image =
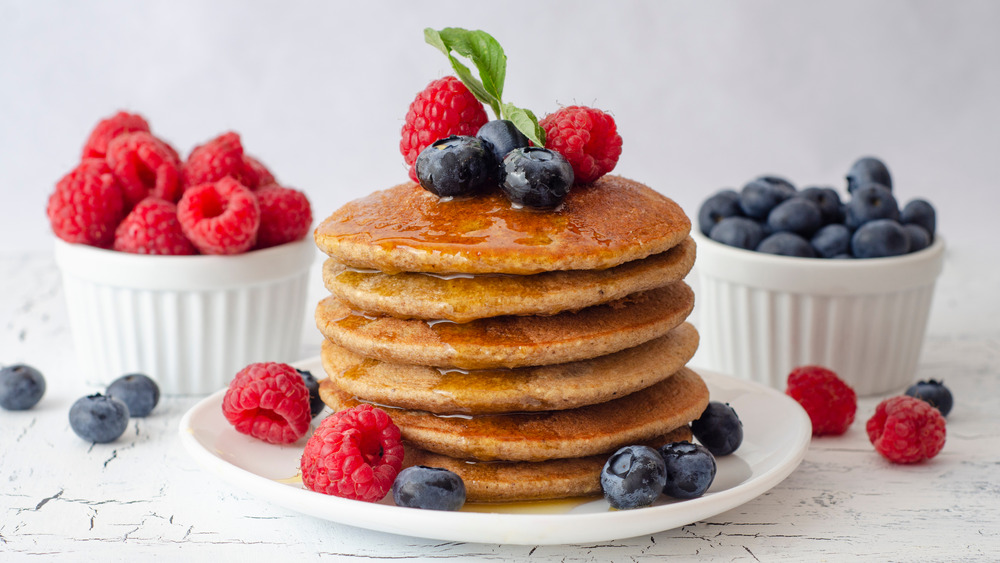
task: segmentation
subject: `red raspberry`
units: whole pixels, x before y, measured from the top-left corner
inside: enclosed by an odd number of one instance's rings
[[[255,192],[260,208],[260,225],[257,236],[256,248],[267,248],[302,239],[308,234],[312,223],[311,207],[308,199],[303,192],[273,184],[262,188]]]
[[[197,250],[183,234],[180,223],[177,218],[176,205],[163,199],[149,197],[138,203],[119,225],[115,233],[113,250],[141,254],[164,255],[190,255],[197,254]]]
[[[240,137],[236,132],[228,132],[204,144],[194,148],[183,165],[182,172],[184,186],[188,187],[216,181],[226,177],[234,178],[251,190],[256,188],[259,182],[258,173],[253,166],[245,161],[243,148]]]
[[[237,254],[247,251],[254,245],[260,222],[260,209],[256,198],[252,192],[233,178],[226,177],[216,182],[211,182],[188,188],[178,204],[177,213],[183,232],[202,254]]]
[[[306,444],[301,460],[301,470],[303,482],[309,489],[326,494],[352,499],[375,502],[385,497],[402,466],[404,452],[398,428],[384,411],[369,404],[362,404],[350,409],[333,414],[323,421]]]
[[[561,153],[572,165],[576,184],[589,184],[613,170],[616,165],[622,149],[622,138],[618,135],[615,121],[610,115],[596,109],[579,106],[569,106],[561,109],[545,117],[540,123],[546,134],[546,148]]]
[[[882,401],[877,407],[874,415],[867,421],[866,428],[870,440],[877,451],[893,463],[905,464],[918,462],[935,457],[944,446],[946,435],[946,426],[944,418],[937,409],[924,401],[910,396],[898,396]]]
[[[107,146],[107,161],[122,187],[126,209],[130,209],[140,201],[151,195],[174,203],[181,197],[180,164],[174,151],[165,143],[148,132],[135,132],[120,135],[113,139]]]
[[[410,180],[417,181],[414,164],[421,151],[439,139],[453,135],[474,136],[482,125],[489,121],[482,105],[460,80],[453,76],[446,76],[429,84],[424,90],[420,92],[410,105],[406,116],[399,148],[409,169]]]
[[[105,162],[100,159],[84,159],[76,168],[61,179],[48,200],[47,213],[53,231],[57,237],[71,243],[79,243],[106,248],[112,244],[117,226],[124,216],[123,199],[121,188]]]
[[[800,403],[809,416],[812,423],[812,432],[814,436],[825,435],[839,435],[845,433],[854,420],[857,408],[857,400],[855,391],[838,377],[833,371],[819,366],[802,366],[794,369],[788,376],[786,394]]]
[[[270,185],[276,183],[276,180],[272,173],[267,169],[265,165],[255,158],[244,154],[244,166],[250,170],[257,181],[256,187],[261,187]]]
[[[82,158],[105,158],[108,145],[115,137],[124,133],[137,131],[150,132],[150,128],[146,120],[140,115],[120,111],[114,115],[99,122],[92,131],[83,149]]]
[[[296,370],[286,363],[252,363],[236,374],[223,398],[222,407],[224,416],[239,432],[273,444],[291,444],[306,435],[311,421],[308,390],[303,379]]]

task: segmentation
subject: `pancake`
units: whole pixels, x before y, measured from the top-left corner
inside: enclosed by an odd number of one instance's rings
[[[504,315],[548,315],[604,303],[683,279],[693,266],[695,258],[695,244],[689,237],[670,250],[604,270],[573,270],[548,272],[527,276],[462,274],[445,277],[432,274],[412,273],[387,274],[376,271],[358,271],[329,258],[324,265],[323,274],[326,287],[334,295],[354,309],[405,318],[441,319],[459,322]]]
[[[546,271],[604,269],[666,251],[687,238],[691,223],[678,204],[643,184],[608,174],[589,186],[576,186],[555,211],[537,211],[515,207],[499,192],[468,198],[448,200],[437,197],[411,182],[347,203],[319,225],[313,234],[318,247],[335,260],[350,267],[393,273],[404,272],[533,274]]]
[[[510,502],[554,499],[601,494],[600,473],[612,451],[582,458],[567,458],[536,462],[472,462],[425,451],[407,442],[405,449],[404,467],[418,465],[448,469],[459,475],[465,484],[467,502]],[[643,443],[655,448],[676,441],[691,441],[692,435],[689,426],[684,425],[666,434]]]
[[[541,461],[560,458],[583,457],[611,451],[623,446],[654,438],[698,418],[708,404],[709,396],[708,390],[701,378],[691,370],[683,368],[672,376],[652,386],[623,397],[599,404],[559,411],[468,416],[460,415],[441,416],[423,411],[387,407],[387,412],[399,428],[403,439],[423,449],[457,458],[478,460]],[[360,404],[359,400],[340,390],[334,380],[327,378],[320,383],[320,395],[327,405],[337,412]]]
[[[335,343],[360,355],[388,362],[468,369],[509,368],[566,363],[608,354],[638,345],[663,335],[684,321],[693,308],[694,293],[682,280],[666,286],[632,295],[610,303],[550,316],[506,316],[481,319],[462,324],[450,322],[430,322],[369,315],[351,310],[349,306],[332,296],[321,301],[316,308],[316,324],[322,334]]]
[[[561,410],[598,403],[627,395],[665,379],[680,369],[691,359],[698,346],[698,333],[691,324],[683,323],[665,335],[635,347],[589,360],[546,366],[491,370],[447,370],[424,366],[387,363],[357,355],[327,340],[322,343],[322,360],[325,371],[341,391],[367,401],[442,414],[475,414]]]

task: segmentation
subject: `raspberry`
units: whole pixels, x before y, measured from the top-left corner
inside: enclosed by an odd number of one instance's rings
[[[140,115],[120,111],[114,115],[99,122],[92,131],[84,146],[82,153],[82,158],[105,158],[109,142],[120,134],[137,131],[150,132],[150,128],[146,120]]]
[[[546,133],[546,148],[559,152],[571,163],[577,184],[590,184],[614,169],[622,150],[622,138],[618,135],[614,119],[608,114],[596,109],[579,106],[570,106],[561,109],[545,117],[540,123]]]
[[[414,165],[421,151],[436,141],[451,135],[474,136],[482,125],[489,121],[482,105],[460,80],[453,76],[448,76],[432,82],[419,94],[410,105],[406,116],[399,148],[409,169],[410,180],[417,181]]]
[[[812,423],[812,432],[814,436],[825,435],[839,435],[845,433],[854,420],[857,408],[857,400],[855,391],[845,383],[831,370],[818,366],[802,366],[794,369],[788,376],[786,394],[800,403],[809,416]]]
[[[176,154],[168,145],[148,132],[136,132],[119,135],[107,145],[107,162],[122,187],[126,209],[130,209],[141,200],[151,195],[174,203],[180,198],[182,190],[180,179],[180,163],[177,159]]]
[[[223,398],[222,407],[224,416],[239,432],[273,444],[292,444],[307,433],[311,420],[308,390],[302,378],[295,369],[285,363],[252,363],[236,374]]]
[[[119,225],[115,233],[113,250],[141,254],[164,255],[188,255],[197,254],[195,247],[184,235],[177,217],[176,205],[163,199],[149,197],[138,203]]]
[[[946,435],[945,419],[938,410],[923,400],[908,396],[898,396],[882,401],[877,407],[874,415],[867,421],[866,428],[870,440],[876,450],[891,462],[903,464],[914,463],[935,457],[944,446]]]
[[[211,182],[188,188],[184,193],[177,207],[177,213],[183,232],[202,254],[236,254],[244,252],[252,247],[255,241],[260,222],[260,209],[256,198],[252,192],[233,178],[226,177],[216,182]]]
[[[317,428],[306,444],[301,460],[301,470],[303,482],[308,488],[314,491],[346,498],[374,502],[381,500],[389,491],[402,465],[404,453],[399,430],[385,411],[368,404],[362,404],[350,409],[336,413],[326,418]]]
[[[261,187],[276,183],[276,179],[266,166],[257,159],[248,155],[244,155],[243,159],[245,167],[250,170],[257,181],[257,185],[255,187]],[[252,188],[255,186],[247,186]]]
[[[251,190],[256,188],[259,183],[258,173],[253,164],[246,159],[240,137],[236,132],[229,132],[193,149],[182,169],[183,183],[185,187],[195,186],[209,182],[214,182],[225,177],[232,177]]]
[[[260,208],[260,225],[257,236],[256,248],[267,248],[302,239],[308,234],[312,221],[312,215],[309,201],[303,192],[273,184],[259,189],[255,192]]]
[[[48,200],[47,212],[54,234],[64,241],[108,248],[114,240],[115,228],[124,216],[123,199],[121,188],[105,162],[100,159],[84,159],[76,168],[61,179]]]

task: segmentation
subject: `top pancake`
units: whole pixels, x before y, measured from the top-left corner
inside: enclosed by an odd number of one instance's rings
[[[498,192],[465,199],[439,198],[412,182],[374,193],[343,206],[320,224],[313,235],[319,249],[346,266],[395,273],[401,272],[534,274],[547,271],[604,269],[666,251],[684,240],[690,231],[690,220],[676,203],[643,184],[608,174],[589,186],[576,186],[556,210],[544,211],[516,208]]]

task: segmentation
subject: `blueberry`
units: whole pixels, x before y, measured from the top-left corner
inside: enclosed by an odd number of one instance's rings
[[[834,223],[823,227],[811,238],[810,243],[819,257],[826,258],[833,258],[845,255],[849,258],[851,236],[851,232],[844,224]]]
[[[877,158],[871,157],[864,157],[854,162],[846,177],[848,184],[848,192],[853,194],[856,190],[869,184],[878,184],[883,186],[891,191],[892,185],[892,180],[889,172],[885,164]]]
[[[800,197],[792,197],[774,207],[768,215],[767,220],[768,227],[774,232],[789,231],[807,237],[816,232],[822,225],[822,214],[818,204],[808,199]]]
[[[909,248],[908,252],[916,252],[928,247],[931,243],[930,236],[924,228],[916,224],[906,224],[901,225],[909,240]]]
[[[756,180],[764,182],[769,184],[789,193],[791,195],[795,195],[796,189],[792,183],[786,179],[782,177],[771,175],[765,175],[757,178]]]
[[[848,228],[855,230],[867,222],[882,219],[898,220],[900,216],[898,205],[895,198],[887,188],[878,184],[870,184],[856,190],[846,205],[846,212],[845,223]]]
[[[113,441],[122,435],[127,427],[129,419],[129,413],[128,406],[121,400],[99,394],[95,394],[78,399],[71,407],[69,413],[69,422],[74,432],[80,437],[85,440],[98,443],[105,443]]]
[[[724,244],[753,251],[765,236],[764,229],[761,224],[751,219],[740,216],[724,218],[711,230],[710,235],[711,239]]]
[[[909,238],[899,223],[890,219],[880,219],[863,224],[853,235],[851,242],[852,254],[858,258],[873,258],[895,256],[905,254],[909,251]]]
[[[816,203],[819,207],[824,225],[843,222],[844,218],[844,204],[842,203],[838,194],[833,188],[827,187],[808,187],[799,192],[799,195]]]
[[[763,179],[757,179],[750,182],[743,187],[740,194],[740,206],[744,214],[749,217],[760,220],[764,220],[772,209],[783,201],[795,195],[794,187],[790,189],[785,184],[771,183]]]
[[[905,395],[917,398],[925,401],[938,409],[942,416],[947,416],[953,406],[953,398],[951,392],[939,381],[933,379],[926,381],[921,381],[911,386],[905,391]]]
[[[118,378],[107,387],[106,395],[124,402],[128,407],[130,417],[146,417],[158,403],[160,393],[157,384],[150,378],[143,374],[130,374]]]
[[[711,401],[699,418],[691,423],[691,430],[695,438],[715,456],[723,456],[732,453],[741,445],[743,438],[743,432],[742,423],[733,408],[726,403]]]
[[[395,504],[402,507],[452,511],[458,510],[464,505],[466,498],[466,489],[463,481],[460,476],[451,471],[445,469],[422,466],[412,466],[400,471],[392,485],[392,493]]]
[[[478,131],[477,136],[489,149],[493,153],[495,161],[499,164],[510,151],[519,148],[525,148],[531,145],[528,138],[509,120],[492,120],[483,125]]]
[[[717,470],[717,465],[714,457],[710,451],[703,446],[683,441],[664,445],[660,449],[660,453],[664,460],[666,472],[666,480],[663,493],[674,498],[687,499],[700,497],[706,492],[714,480]]]
[[[936,214],[933,206],[925,200],[920,199],[916,199],[907,203],[900,213],[900,222],[904,224],[914,224],[923,227],[929,235],[931,243],[933,240],[936,227]]]
[[[777,232],[766,237],[755,249],[759,252],[787,256],[812,258],[816,257],[816,253],[809,242],[801,236],[790,232]]]
[[[36,405],[44,394],[46,389],[46,385],[44,377],[36,368],[22,364],[4,366],[0,371],[0,407],[7,410],[27,410]]]
[[[699,209],[698,217],[699,227],[701,231],[705,236],[709,236],[713,227],[724,219],[730,217],[743,215],[739,204],[740,198],[739,193],[731,189],[727,189],[718,192],[704,201]]]
[[[310,410],[311,417],[317,416],[323,409],[325,405],[319,393],[319,383],[310,371],[296,369],[303,379],[309,392]]]
[[[843,253],[835,255],[831,258],[834,259],[845,259],[847,260],[854,259],[854,256],[848,253]]]
[[[571,165],[561,154],[544,148],[529,147],[512,150],[504,159],[500,171],[500,187],[507,197],[514,204],[537,208],[551,208],[559,205],[569,192],[574,182],[574,173]]]
[[[600,477],[601,487],[605,498],[611,506],[617,509],[632,509],[651,505],[660,495],[666,482],[666,470],[663,458],[657,450],[646,446],[635,445],[623,447],[609,457],[602,470]]]
[[[451,136],[435,142],[422,151],[416,160],[416,173],[422,187],[440,197],[471,196],[495,185],[497,164],[492,154],[477,137]]]

